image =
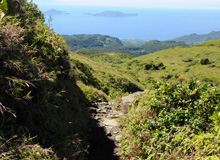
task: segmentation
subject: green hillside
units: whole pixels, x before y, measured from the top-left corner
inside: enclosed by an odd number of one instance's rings
[[[217,32],[215,31],[211,32],[210,33],[201,35],[197,34],[193,34],[187,35],[173,39],[175,41],[181,42],[179,41],[181,41],[186,43],[190,45],[193,45],[201,43],[205,41],[211,40],[214,39],[219,39],[220,37],[220,31]]]
[[[133,58],[135,58],[135,56],[133,55],[123,53],[107,52],[98,52],[84,51],[80,51],[82,50],[75,52],[76,54],[81,55],[88,58],[89,59],[93,60],[93,61],[105,63],[116,64],[120,64],[125,62]]]
[[[194,78],[203,81],[210,82],[218,86],[220,83],[219,77],[220,57],[219,45],[220,40],[211,40],[195,46],[176,47],[160,51],[146,55],[138,57],[133,57],[128,54],[124,54],[111,52],[99,52],[79,51],[75,53],[85,57],[86,57],[90,60],[107,64],[113,67],[124,74],[131,77],[136,77],[135,79],[140,82],[143,86],[147,87],[149,83],[152,79],[165,80],[176,80],[181,74],[185,79]],[[209,61],[208,65],[203,65],[200,63],[201,59],[206,59],[206,57]],[[150,65],[150,68],[146,67]]]
[[[202,81],[210,82],[216,85],[220,84],[219,76],[220,70],[220,52],[219,48],[220,40],[211,40],[195,46],[176,47],[157,52],[147,55],[142,56],[132,59],[121,65],[121,69],[128,73],[131,73],[136,75],[141,83],[147,85],[152,78],[157,79],[169,79],[173,80],[177,78],[181,75],[187,79],[192,77]],[[205,65],[201,65],[200,62],[202,58],[208,58],[209,64]],[[161,68],[155,67],[162,64]],[[149,70],[147,66],[152,66]]]
[[[63,37],[69,46],[71,47],[70,50],[74,52],[75,51],[89,48],[98,47],[117,47],[122,46],[122,42],[117,38],[104,35],[97,34],[95,35],[89,35],[82,34],[78,35],[63,35]]]
[[[144,50],[144,52],[148,53],[152,53],[157,51],[162,50],[169,48],[171,48],[177,46],[185,46],[187,45],[183,42],[169,41],[161,41],[154,40],[150,41],[146,43],[139,47],[143,50]],[[138,56],[143,55],[145,54],[138,54]]]
[[[133,39],[123,39],[121,40],[124,46],[130,46],[128,45],[133,46],[140,46],[144,44],[150,40]]]
[[[76,79],[77,83],[83,92],[86,93],[87,98],[91,101],[105,100],[108,98],[106,97],[115,98],[119,94],[125,94],[132,93],[136,91],[140,91],[143,87],[139,82],[138,84],[137,78],[126,73],[121,71],[115,66],[117,68],[113,68],[111,64],[112,62],[109,64],[104,61],[105,62],[97,62],[80,55],[72,53],[70,56],[71,60],[73,63],[75,79]],[[118,61],[117,59],[116,62]]]
[[[74,52],[78,50],[90,51],[95,52],[116,52],[125,53],[137,56],[145,55],[151,53],[161,50],[174,47],[177,46],[187,46],[185,42],[167,41],[160,41],[154,40],[146,42],[142,45],[136,46],[132,44],[133,45],[126,45],[128,44],[123,45],[123,41],[122,41],[117,38],[112,37],[103,35],[74,35],[70,36],[66,35],[63,35],[63,36],[67,43],[70,47],[70,50]],[[137,43],[135,42],[130,42],[133,43]]]

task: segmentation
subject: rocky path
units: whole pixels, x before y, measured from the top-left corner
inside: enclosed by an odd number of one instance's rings
[[[93,118],[90,123],[91,128],[92,132],[92,137],[90,143],[92,147],[90,151],[90,155],[89,159],[94,160],[116,160],[120,159],[120,152],[121,148],[119,140],[120,140],[120,133],[121,129],[119,124],[118,124],[117,120],[122,114],[122,112],[115,109],[112,102],[97,102],[91,109],[91,110]]]
[[[121,148],[120,141],[121,135],[120,137],[121,128],[117,121],[119,117],[119,116],[123,115],[123,112],[114,108],[114,104],[111,102],[96,102],[90,109],[91,115],[92,113],[92,118],[90,122],[90,128],[91,132],[90,141],[91,146],[89,151],[90,153],[89,160],[119,160],[120,158],[120,154]],[[120,106],[121,104],[123,111],[126,106],[133,101],[134,97],[135,97],[145,92],[137,92],[123,98],[122,97]]]

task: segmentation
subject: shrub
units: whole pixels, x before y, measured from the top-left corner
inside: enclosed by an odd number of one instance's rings
[[[210,118],[211,117],[220,111],[220,91],[207,83],[202,83],[194,80],[190,80],[184,84],[182,78],[180,78],[180,82],[174,82],[164,83],[155,81],[153,85],[156,91],[147,93],[140,98],[134,101],[132,109],[128,114],[121,118],[121,123],[123,128],[122,135],[122,158],[127,159],[199,159],[214,155],[218,156],[220,149],[218,146],[219,139],[215,137],[219,134],[219,128],[217,123],[213,129],[213,121],[215,122],[220,117]]]
[[[186,66],[189,67],[193,66],[197,64],[198,64],[199,61],[197,60],[195,60],[191,62]]]

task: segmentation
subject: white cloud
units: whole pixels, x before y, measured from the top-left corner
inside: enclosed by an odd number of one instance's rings
[[[136,7],[155,8],[183,8],[212,9],[220,9],[220,1],[218,0],[34,0],[35,3],[43,5],[44,4],[63,5],[75,5],[94,6],[117,6],[132,7]]]

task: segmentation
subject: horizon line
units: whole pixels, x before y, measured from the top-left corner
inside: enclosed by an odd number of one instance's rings
[[[39,6],[65,6],[80,7],[103,7],[118,8],[130,8],[145,9],[184,9],[188,10],[186,9],[191,10],[219,10],[220,8],[215,8],[211,7],[207,8],[208,7],[204,8],[206,7],[155,7],[151,6],[147,7],[139,6],[114,6],[98,5],[80,5],[68,4],[70,5],[66,4],[44,4],[38,3],[40,4],[35,3]]]

